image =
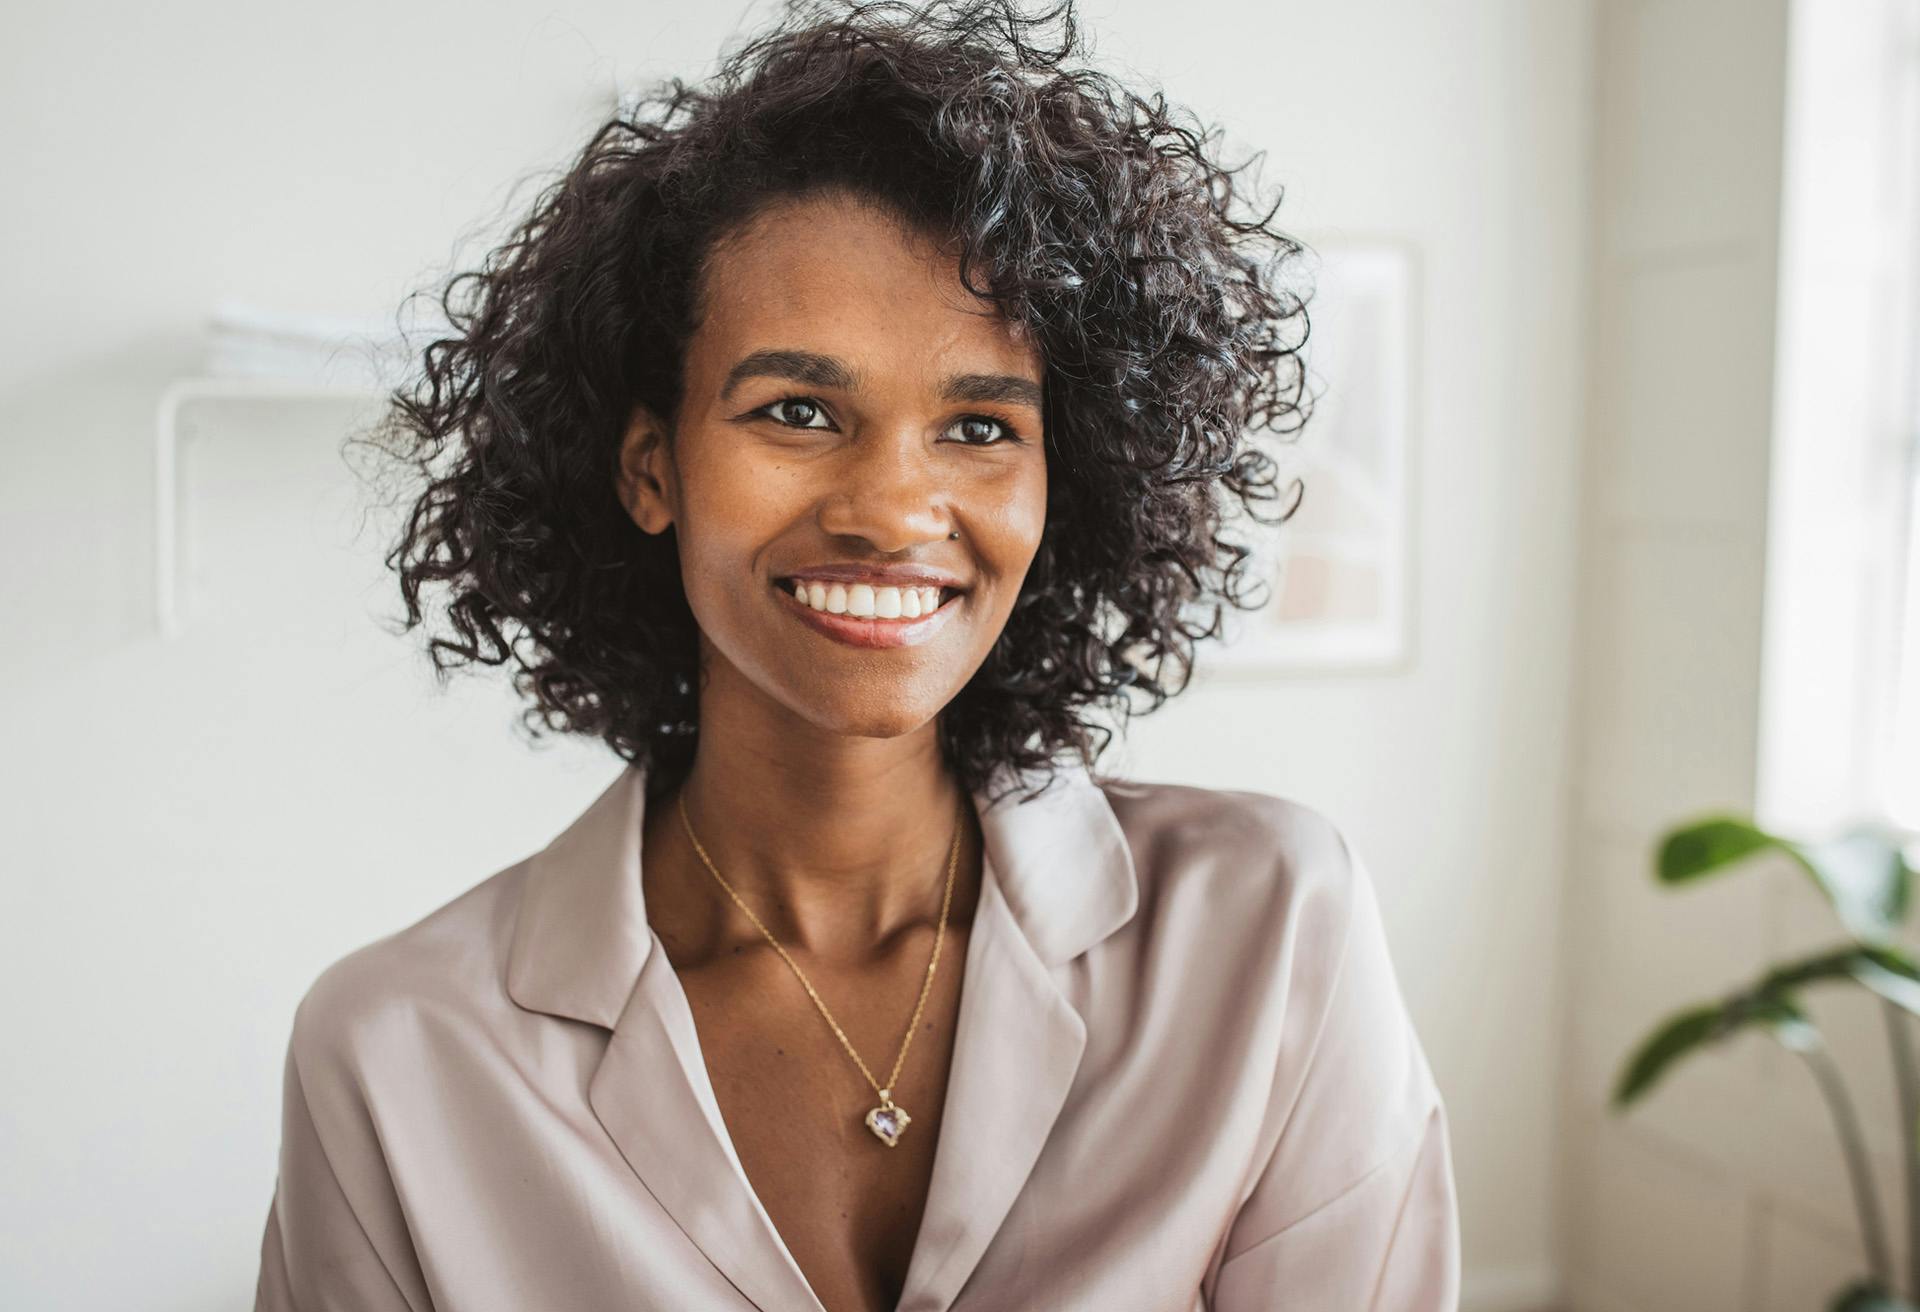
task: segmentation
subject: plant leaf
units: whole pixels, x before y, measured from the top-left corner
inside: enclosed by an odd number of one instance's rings
[[[1681,1057],[1726,1038],[1745,1027],[1759,1024],[1790,1051],[1807,1052],[1823,1043],[1817,1028],[1794,1001],[1793,990],[1813,984],[1851,980],[1912,1014],[1920,1016],[1920,965],[1907,952],[1893,946],[1852,944],[1772,968],[1753,985],[1719,1002],[1703,1004],[1674,1014],[1643,1039],[1624,1067],[1611,1101],[1618,1108],[1638,1099]]]
[[[1743,817],[1712,814],[1668,831],[1662,838],[1656,857],[1656,876],[1663,885],[1685,884],[1722,871],[1764,851],[1775,850],[1789,855],[1809,875],[1849,932],[1861,942],[1882,943],[1891,939],[1909,910],[1912,875],[1903,851],[1904,833],[1870,822],[1858,825],[1838,838],[1803,844],[1762,830]]]
[[[1841,1291],[1829,1305],[1829,1312],[1916,1312],[1915,1305],[1905,1299],[1889,1293],[1872,1281],[1860,1281]]]
[[[1795,1052],[1806,1052],[1818,1049],[1823,1043],[1819,1030],[1789,998],[1775,993],[1752,998],[1749,1003],[1751,1020],[1767,1029],[1782,1045]]]
[[[1855,937],[1880,942],[1892,937],[1907,913],[1910,901],[1911,873],[1906,865],[1898,836],[1872,823],[1858,825],[1840,837],[1812,844],[1788,844],[1789,849],[1816,878]]]
[[[1630,1057],[1617,1081],[1611,1101],[1615,1107],[1623,1107],[1638,1099],[1680,1058],[1716,1040],[1726,1027],[1725,1019],[1733,1003],[1715,1003],[1695,1007],[1672,1015],[1645,1038]]]
[[[1898,966],[1890,966],[1884,958],[1888,956],[1903,958],[1905,954],[1883,947],[1865,949],[1854,967],[1853,974],[1856,980],[1886,1000],[1915,1015],[1920,1015],[1920,978],[1913,973],[1913,962],[1903,959]]]
[[[1623,1068],[1610,1102],[1618,1109],[1638,1100],[1682,1057],[1723,1040],[1749,1026],[1759,1026],[1788,1049],[1802,1053],[1819,1048],[1823,1041],[1817,1028],[1785,993],[1770,989],[1764,984],[1724,1000],[1689,1008],[1669,1017],[1642,1041]]]
[[[1754,994],[1782,994],[1800,986],[1848,978],[1914,1015],[1920,1015],[1920,967],[1901,949],[1887,945],[1851,945],[1780,966],[1768,972],[1750,992]]]
[[[1731,815],[1716,815],[1702,818],[1667,831],[1659,846],[1656,869],[1659,881],[1666,884],[1680,884],[1719,871],[1759,852],[1776,847],[1780,840],[1739,817]]]

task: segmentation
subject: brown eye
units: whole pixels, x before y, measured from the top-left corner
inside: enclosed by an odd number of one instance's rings
[[[962,417],[947,431],[959,434],[962,442],[969,445],[993,445],[1003,441],[1016,441],[1020,440],[1006,424],[996,419],[976,415]]]
[[[829,428],[823,408],[811,399],[803,397],[787,397],[771,403],[761,410],[777,421],[792,427],[811,428]]]

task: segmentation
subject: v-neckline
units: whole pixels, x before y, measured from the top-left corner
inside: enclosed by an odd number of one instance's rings
[[[736,1177],[735,1183],[747,1193],[772,1242],[813,1300],[809,1308],[826,1311],[749,1177],[722,1112],[688,995],[676,971],[670,971],[673,986],[663,990],[662,1003],[671,1009],[675,1026],[683,1025],[691,1038],[691,1054],[683,1054],[683,1065]],[[963,1060],[961,1046],[966,1034],[968,987],[973,977],[987,899],[995,879],[990,858],[983,851],[980,884],[963,956],[961,989],[947,1086],[937,1121],[934,1166],[913,1251],[902,1287],[902,1305],[914,1279],[914,1266],[926,1264],[924,1237],[928,1216],[933,1211],[942,1155],[950,1153],[947,1110],[953,1095],[953,1075]],[[655,934],[654,951],[665,957],[664,946]]]
[[[897,1312],[947,1312],[1027,1179],[1066,1097],[1085,1045],[1086,1027],[1013,918],[990,854],[983,853],[981,889],[968,939],[951,1064],[925,1204]],[[651,949],[590,1087],[591,1103],[630,1164],[689,1236],[751,1303],[762,1308],[826,1312],[747,1176],[715,1095],[689,999],[651,925]]]

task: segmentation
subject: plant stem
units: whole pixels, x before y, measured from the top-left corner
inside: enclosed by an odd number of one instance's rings
[[[1861,1224],[1864,1244],[1871,1274],[1883,1288],[1892,1289],[1892,1267],[1878,1198],[1872,1182],[1866,1151],[1857,1116],[1837,1066],[1823,1046],[1798,1050],[1813,1073],[1827,1102],[1840,1138]]]
[[[1915,1047],[1908,1013],[1890,1001],[1882,1000],[1881,1005],[1891,1044],[1901,1127],[1900,1139],[1906,1191],[1908,1278],[1907,1294],[1920,1297],[1920,1062],[1916,1061]]]

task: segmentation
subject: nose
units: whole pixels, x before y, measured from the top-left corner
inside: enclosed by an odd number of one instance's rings
[[[822,531],[837,537],[861,538],[877,552],[892,554],[907,550],[921,542],[946,540],[951,519],[949,474],[920,433],[903,424],[884,432],[865,432],[843,448],[843,458],[829,463],[829,477],[835,481],[821,496],[817,519]]]

